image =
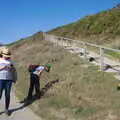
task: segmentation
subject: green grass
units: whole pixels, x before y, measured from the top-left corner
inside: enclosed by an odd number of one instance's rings
[[[100,44],[108,43],[112,41],[111,39],[113,39],[117,36],[119,36],[120,38],[120,11],[115,9],[109,9],[111,10],[102,11],[96,14],[92,15],[86,16],[82,18],[81,19],[69,24],[58,27],[49,31],[48,32],[48,33],[53,34],[60,36],[64,36],[69,38],[78,39],[78,40],[81,39],[82,41],[85,40],[93,41],[94,42],[99,41]]]
[[[42,33],[37,33],[32,36],[16,42],[9,45],[11,49],[13,54],[12,54],[14,62],[18,72],[18,79],[17,83],[15,87],[16,93],[20,100],[23,100],[27,94],[29,85],[29,74],[27,70],[28,65],[32,63],[33,64],[45,64],[49,62],[53,65],[52,69],[50,73],[43,73],[40,80],[40,87],[43,88],[47,84],[59,78],[59,82],[52,84],[50,88],[46,91],[44,95],[40,100],[34,101],[30,107],[39,115],[45,120],[66,120],[70,119],[77,120],[100,120],[111,119],[110,116],[115,116],[116,120],[119,120],[120,116],[120,95],[118,89],[117,91],[117,86],[119,82],[114,78],[112,73],[107,73],[99,71],[99,67],[93,65],[84,60],[79,58],[75,55],[68,53],[67,51],[60,47],[53,45],[49,42],[43,40]],[[52,34],[74,38],[88,38],[95,35],[97,39],[98,38],[109,36],[111,39],[115,36],[119,36],[120,30],[120,10],[107,10],[109,11],[104,11],[95,15],[87,16],[77,21],[70,24],[59,27],[47,32]],[[112,42],[107,39],[100,40],[96,39],[96,43],[102,44]],[[105,54],[108,54],[116,58],[119,57],[119,53],[117,53],[106,51]],[[95,49],[97,52],[99,51]]]
[[[54,98],[54,97],[50,99],[49,103],[48,103],[50,107],[51,107],[60,108],[58,109],[62,108],[69,107],[70,103],[67,97],[67,96],[64,95],[64,97],[62,93],[62,95],[58,95],[58,96]]]
[[[77,56],[71,54],[59,47],[53,46],[52,44],[48,44],[48,42],[42,41],[38,41],[34,42],[30,47],[28,42],[25,44],[16,49],[13,49],[16,46],[12,47],[13,51],[13,58],[18,71],[18,80],[16,86],[16,93],[17,95],[20,99],[21,100],[27,95],[29,82],[29,74],[27,71],[27,67],[29,63],[36,63],[43,64],[48,62],[49,61],[51,62],[53,67],[51,72],[49,74],[45,73],[41,76],[40,82],[41,84],[41,88],[42,88],[48,83],[58,78],[59,78],[59,82],[57,82],[51,86],[40,100],[34,102],[31,106],[32,108],[35,112],[36,113],[41,116],[46,120],[65,120],[69,118],[70,119],[74,118],[75,119],[87,120],[91,117],[92,120],[96,120],[96,115],[101,116],[97,118],[100,119],[105,119],[105,116],[106,117],[104,113],[108,114],[110,109],[112,112],[116,111],[115,115],[119,118],[119,98],[120,100],[119,92],[116,88],[119,81],[115,80],[115,79],[111,73],[106,73],[99,71],[99,67],[95,66],[94,66],[86,61],[77,57]]]
[[[81,116],[84,117],[84,116],[89,115],[90,117],[90,115],[95,113],[97,111],[101,109],[97,109],[91,106],[87,107],[79,106],[76,108],[75,107],[74,114],[79,117]]]
[[[118,59],[118,61],[120,57],[120,53],[118,52],[111,51],[105,50],[105,54],[106,54],[114,58],[114,59]]]

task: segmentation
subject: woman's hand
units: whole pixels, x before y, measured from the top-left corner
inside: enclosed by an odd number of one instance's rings
[[[4,69],[8,70],[12,68],[9,66],[4,66]]]

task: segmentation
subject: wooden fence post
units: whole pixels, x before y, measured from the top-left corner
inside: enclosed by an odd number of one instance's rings
[[[84,54],[84,58],[87,59],[87,44],[85,43],[83,43],[83,47],[84,51],[83,50]]]
[[[71,44],[71,41],[69,39],[68,41],[68,45],[70,48]]]
[[[58,48],[58,38],[54,38],[56,39],[56,45]]]
[[[63,43],[63,37],[61,37],[61,42],[62,48],[64,46]]]
[[[62,39],[62,45],[64,49],[64,36]]]
[[[103,71],[104,69],[104,48],[100,47],[100,70]]]

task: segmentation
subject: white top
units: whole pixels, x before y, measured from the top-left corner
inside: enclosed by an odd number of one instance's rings
[[[33,73],[33,74],[37,74],[38,71],[42,71],[46,68],[45,67],[40,65],[41,66],[38,66],[34,72]]]
[[[13,77],[12,64],[11,60],[7,60],[0,58],[0,67],[2,67],[6,66],[11,67],[11,70],[10,68],[8,69],[4,69],[0,70],[0,80],[13,80]]]

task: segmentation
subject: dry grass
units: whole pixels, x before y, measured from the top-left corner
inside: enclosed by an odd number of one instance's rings
[[[78,58],[77,56],[71,54],[59,47],[54,46],[50,43],[45,41],[39,40],[33,42],[32,39],[30,39],[16,49],[16,45],[19,45],[14,43],[14,47],[11,46],[13,53],[13,58],[17,68],[18,72],[18,81],[16,85],[16,92],[18,97],[22,100],[26,94],[28,90],[29,79],[29,75],[27,71],[27,66],[31,63],[35,63],[44,64],[48,62],[51,62],[53,66],[52,70],[49,74],[45,73],[42,76],[40,81],[41,83],[41,89],[47,84],[59,78],[59,81],[55,82],[55,83],[50,85],[40,100],[34,102],[31,106],[36,113],[46,120],[102,120],[119,120],[120,114],[120,109],[119,111],[120,104],[119,99],[120,101],[120,95],[116,88],[118,83],[118,81],[113,77],[111,73],[105,73],[98,70],[99,68],[90,64],[88,62]],[[109,117],[113,117],[112,119]],[[32,41],[32,45],[31,42]]]

